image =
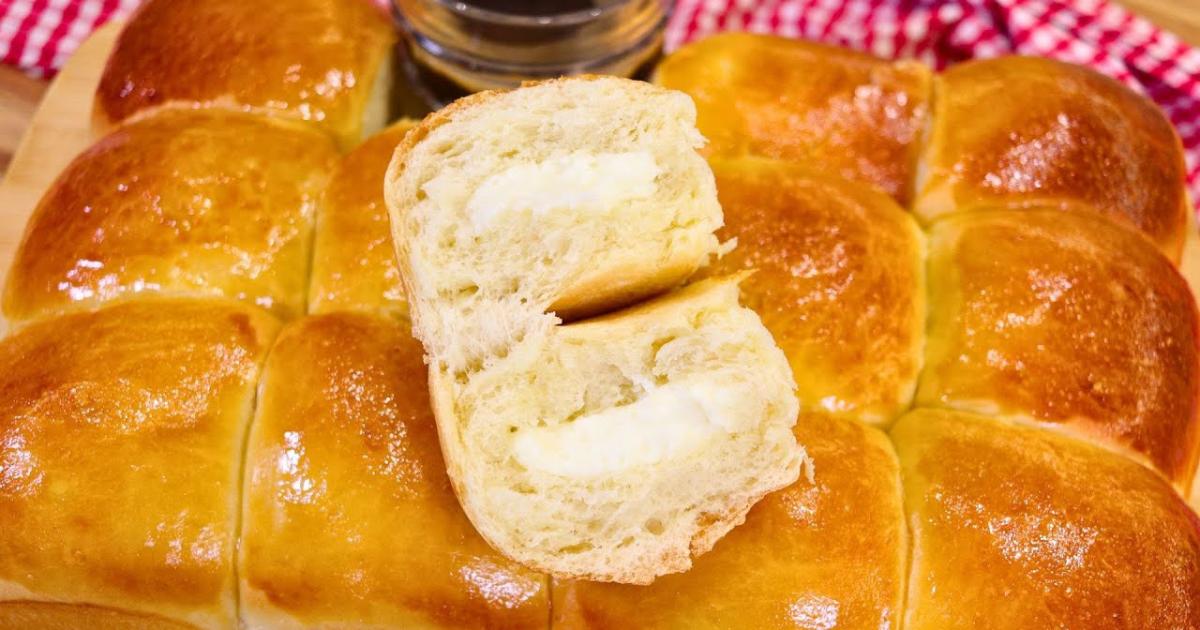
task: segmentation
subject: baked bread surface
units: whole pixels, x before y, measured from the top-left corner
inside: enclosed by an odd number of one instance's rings
[[[362,627],[457,628],[544,628],[549,609],[547,580],[494,552],[474,530],[456,501],[446,474],[428,395],[422,349],[404,324],[369,314],[331,313],[298,320],[282,331],[265,368],[254,422],[247,448],[239,570],[242,619],[251,627],[300,627],[354,623]]]
[[[767,496],[750,511],[744,524],[734,529],[686,573],[664,576],[648,586],[554,580],[554,628],[759,628],[764,630],[821,627],[873,628],[897,626],[903,609],[904,575],[907,559],[907,533],[902,512],[898,463],[885,435],[856,421],[816,412],[801,412],[794,434],[812,459],[812,478],[802,475],[793,485]]]
[[[759,314],[788,359],[798,385],[798,395],[803,409],[821,410],[883,426],[910,406],[921,364],[925,327],[924,237],[914,220],[887,196],[874,189],[816,173],[798,164],[759,158],[711,159],[726,224],[716,233],[724,241],[736,239],[736,247],[703,271],[713,276],[745,269],[754,273],[741,282],[743,302]]]
[[[169,621],[204,628],[230,628],[237,619],[233,558],[237,537],[241,444],[252,413],[259,370],[277,326],[275,319],[252,307],[218,301],[146,300],[36,322],[0,342],[0,524],[0,627],[170,626]]]
[[[705,152],[717,156],[755,155],[791,161],[852,181],[874,184],[904,204],[911,200],[920,141],[929,116],[931,73],[925,65],[913,61],[890,62],[843,48],[779,37],[744,33],[722,33],[694,42],[669,55],[656,70],[654,81],[662,86],[687,92],[697,103],[699,131],[710,141]]]
[[[262,306],[285,318],[304,312],[313,220],[336,155],[333,144],[323,135],[307,129],[238,113],[217,111],[172,111],[123,127],[98,141],[74,160],[45,193],[29,221],[5,286],[3,309],[8,320],[20,321],[147,294],[227,297]]]
[[[912,548],[904,627],[917,629],[992,628],[1191,628],[1200,624],[1200,521],[1171,487],[1147,468],[1101,448],[1040,429],[956,411],[921,409],[902,417],[890,433],[900,459]]]
[[[1053,210],[970,212],[938,222],[930,229],[930,315],[927,359],[918,394],[918,405],[955,407],[987,413],[1018,413],[1121,449],[1146,460],[1186,492],[1197,460],[1200,381],[1197,346],[1199,330],[1195,301],[1185,281],[1164,255],[1138,233],[1101,217],[1065,214]]]
[[[308,313],[368,310],[400,317],[407,314],[407,306],[392,243],[389,217],[383,194],[384,176],[396,147],[416,122],[404,119],[366,140],[340,160],[330,177],[316,221],[308,299]]]
[[[371,2],[359,0],[291,0],[285,3],[268,0],[146,0],[128,20],[109,59],[96,92],[96,115],[103,124],[113,125],[162,107],[234,109],[269,116],[309,122],[335,137],[343,148],[350,148],[364,134],[380,129],[386,120],[388,91],[391,82],[390,53],[396,36],[386,15]]]
[[[914,212],[924,221],[978,207],[1053,207],[1074,212],[1097,213],[1140,230],[1149,236],[1172,261],[1178,261],[1186,230],[1188,205],[1184,183],[1185,164],[1181,145],[1168,119],[1153,103],[1117,82],[1088,68],[1041,58],[1006,57],[962,63],[936,77],[933,125],[924,153]]]

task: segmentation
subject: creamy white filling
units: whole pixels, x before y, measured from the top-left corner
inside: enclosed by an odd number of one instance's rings
[[[585,478],[603,476],[688,455],[701,449],[716,436],[736,430],[737,421],[738,389],[707,383],[669,384],[652,389],[636,402],[587,415],[563,425],[525,430],[514,441],[514,453],[517,461],[527,469],[568,477]]]
[[[466,205],[466,211],[477,233],[485,231],[508,215],[529,211],[536,217],[553,212],[603,212],[628,201],[648,198],[656,192],[656,179],[661,170],[649,152],[595,153],[576,152],[535,163],[519,163],[488,177],[472,194]]]

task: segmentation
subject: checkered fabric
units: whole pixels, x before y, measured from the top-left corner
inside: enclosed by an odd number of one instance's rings
[[[667,33],[668,49],[722,30],[745,30],[810,39],[867,51],[879,56],[918,58],[940,68],[962,60],[1012,53],[1043,56],[1086,65],[1118,79],[1156,101],[1173,121],[1186,149],[1191,197],[1200,203],[1200,49],[1191,48],[1171,34],[1107,0],[678,0]],[[51,76],[91,31],[108,20],[124,17],[137,6],[138,0],[0,0],[0,60],[35,76]]]

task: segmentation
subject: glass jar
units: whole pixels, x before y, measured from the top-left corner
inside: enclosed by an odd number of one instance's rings
[[[523,81],[552,78],[563,75],[587,73],[645,78],[662,52],[663,33],[673,2],[663,0],[393,0],[394,13],[405,37],[401,61],[407,80],[427,107],[436,109],[461,96],[480,90],[516,87]]]

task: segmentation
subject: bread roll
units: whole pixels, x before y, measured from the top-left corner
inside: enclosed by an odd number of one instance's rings
[[[710,140],[709,155],[757,155],[794,161],[852,181],[872,183],[905,204],[911,199],[918,150],[929,113],[931,71],[925,65],[911,61],[890,62],[846,49],[773,36],[744,33],[728,33],[711,36],[684,47],[667,57],[656,70],[655,83],[688,93],[697,102],[699,130]]]
[[[313,216],[336,156],[332,143],[317,132],[238,113],[211,111],[207,112],[170,112],[120,128],[78,156],[45,193],[27,226],[25,235],[15,256],[4,295],[4,315],[18,321],[142,294],[222,296],[257,304],[287,318],[303,312]]]
[[[202,0],[146,0],[125,26],[109,58],[96,93],[96,118],[105,127],[164,107],[177,108],[218,107],[309,122],[332,135],[343,148],[350,148],[362,135],[382,128],[387,121],[391,81],[391,48],[396,36],[385,13],[365,0]]]
[[[308,296],[309,313],[335,312],[343,310],[366,311],[395,316],[407,315],[407,307],[396,261],[387,210],[383,196],[383,178],[395,149],[414,122],[403,119],[376,135],[342,158],[330,179],[316,222],[313,259]]]
[[[560,327],[558,314],[595,313],[675,285],[704,262],[718,244],[712,232],[722,221],[710,170],[695,150],[701,139],[692,126],[694,113],[686,96],[634,81],[591,77],[534,84],[512,92],[475,95],[433,115],[405,137],[389,169],[385,189],[416,333],[429,355],[431,393],[448,472],[467,514],[486,540],[517,561],[557,576],[644,584],[664,573],[682,571],[734,526],[763,494],[795,481],[804,456],[790,432],[798,409],[787,361],[753,312],[738,305],[738,276],[709,280],[624,311]]]
[[[753,158],[711,160],[727,225],[716,233],[723,240],[736,239],[737,247],[705,271],[717,275],[745,269],[755,272],[741,283],[744,303],[756,310],[788,358],[796,378],[801,407],[854,417],[878,425],[886,424],[910,406],[921,361],[925,320],[924,238],[913,219],[885,194],[835,178],[817,175],[796,164]]]
[[[1200,522],[1168,484],[1143,466],[1094,446],[1052,432],[954,411],[918,410],[903,417],[890,432],[900,459],[909,529],[913,537],[906,612],[902,627],[917,630],[1062,628],[1096,630],[1112,628],[1194,628],[1200,623]]]
[[[722,222],[711,171],[695,150],[704,141],[694,128],[695,110],[687,96],[627,79],[590,77],[546,82],[506,93],[484,92],[462,99],[425,119],[399,146],[384,182],[403,279],[408,284],[415,332],[439,366],[458,373],[504,350],[515,340],[548,330],[559,319],[573,319],[623,306],[682,283],[718,249],[713,232]]]
[[[1200,441],[1197,423],[1199,382],[1197,313],[1193,296],[1175,268],[1146,238],[1101,217],[1065,214],[1052,210],[972,212],[937,222],[931,230],[929,268],[931,314],[925,367],[917,397],[921,406],[951,406],[986,413],[1016,413],[1032,417],[1035,421],[1101,441],[1150,463],[1185,492],[1190,484]]]
[[[242,621],[250,627],[544,628],[549,610],[547,578],[519,567],[491,550],[470,525],[454,497],[439,449],[420,345],[409,336],[406,326],[373,315],[338,313],[305,318],[290,325],[280,335],[267,364],[247,450],[239,569]]]
[[[0,563],[0,628],[176,628],[181,627],[226,628],[237,624],[233,555],[237,542],[239,484],[243,439],[251,416],[259,370],[277,326],[274,320],[258,309],[228,302],[142,300],[93,312],[78,313],[33,324],[0,342]]]
[[[902,611],[907,551],[907,535],[902,512],[897,461],[886,436],[855,421],[816,413],[802,413],[795,428],[796,439],[808,448],[814,472],[811,479],[803,475],[788,488],[768,495],[751,510],[745,523],[732,531],[686,573],[661,577],[649,586],[560,581],[554,582],[554,629],[754,628],[763,630],[793,628],[898,628]]]
[[[464,508],[481,534],[500,550],[523,563],[559,576],[645,584],[658,575],[682,571],[746,516],[750,507],[767,492],[791,484],[797,477],[804,456],[790,432],[798,413],[786,360],[752,311],[738,306],[735,279],[709,280],[627,311],[555,329],[545,339],[517,346],[501,364],[473,374],[464,385],[447,372],[431,368],[431,390],[449,472]]]
[[[1154,104],[1111,79],[1083,67],[1045,59],[1004,56],[998,59],[968,62],[951,68],[936,79],[932,134],[922,157],[923,169],[913,210],[924,221],[977,207],[1052,208],[1098,214],[1142,230],[1174,261],[1178,261],[1185,233],[1188,208],[1184,185],[1185,166],[1181,145],[1169,121]]]

